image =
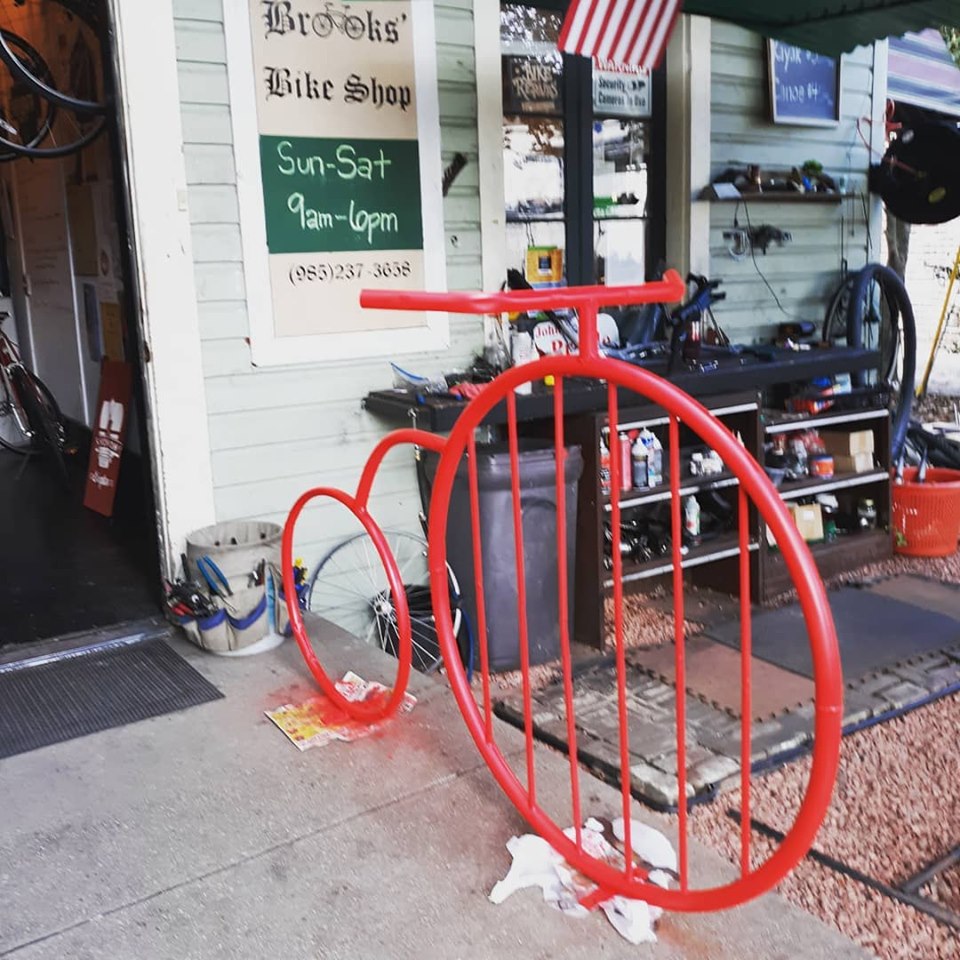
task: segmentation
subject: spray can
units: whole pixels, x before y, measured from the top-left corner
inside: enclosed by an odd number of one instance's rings
[[[620,472],[620,483],[622,491],[629,491],[632,487],[632,467],[631,444],[630,438],[627,433],[619,433],[619,440]]]
[[[646,488],[647,484],[648,453],[646,444],[643,441],[642,437],[638,434],[633,444],[631,453],[632,465],[632,476],[633,486],[638,489]]]
[[[610,454],[609,446],[603,437],[600,438],[600,477],[601,491],[604,496],[609,496],[611,491]]]

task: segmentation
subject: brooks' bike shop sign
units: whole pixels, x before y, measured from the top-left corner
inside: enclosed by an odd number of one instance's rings
[[[426,315],[361,309],[358,300],[362,288],[443,289],[441,179],[432,0],[370,0],[344,4],[329,0],[246,0],[245,22],[253,57],[252,91],[257,113],[253,158],[235,119],[238,148],[238,185],[242,181],[239,154],[257,171],[258,196],[247,184],[246,201],[259,216],[241,216],[254,362],[281,363],[437,348],[446,344],[446,319]],[[231,95],[242,97],[244,83],[231,68]],[[256,306],[257,288],[270,290],[269,302]],[[238,30],[236,19],[228,17],[228,38]],[[265,262],[267,276],[256,277]]]

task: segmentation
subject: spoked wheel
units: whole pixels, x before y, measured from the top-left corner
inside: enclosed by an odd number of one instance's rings
[[[835,344],[878,351],[880,355],[879,369],[854,373],[853,380],[857,387],[882,386],[889,390],[892,418],[892,449],[895,459],[902,448],[911,410],[914,390],[916,355],[916,336],[914,316],[909,298],[901,280],[891,269],[879,264],[869,264],[860,271],[845,278],[832,299],[824,322],[824,339]]]
[[[54,466],[59,477],[64,484],[70,480],[64,457],[64,448],[66,434],[62,415],[54,398],[42,381],[23,367],[17,367],[10,374],[31,430],[31,448],[43,453]]]
[[[397,656],[399,640],[396,609],[386,576],[370,537],[365,533],[359,533],[334,547],[318,564],[311,579],[307,594],[307,608],[365,643],[375,643],[393,656]],[[420,537],[400,531],[383,531],[403,582],[410,616],[412,648],[412,667],[429,674],[442,664],[431,600],[426,541]],[[459,599],[459,586],[452,570],[447,565],[454,636],[459,636],[463,620]]]
[[[13,401],[5,379],[0,378],[0,446],[15,453],[23,455],[30,453],[34,448],[32,434],[27,423],[22,424],[27,428],[27,433],[23,430],[15,414]]]

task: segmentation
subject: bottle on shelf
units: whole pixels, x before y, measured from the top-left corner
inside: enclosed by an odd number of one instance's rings
[[[661,485],[663,481],[662,452],[662,445],[658,437],[646,427],[641,432],[639,438],[647,449],[647,487],[655,487]]]
[[[603,437],[600,438],[600,475],[601,491],[604,496],[609,496],[611,489],[610,456],[609,446]]]
[[[647,447],[639,433],[631,447],[632,475],[633,486],[638,489],[646,488],[648,476],[647,472],[648,460],[648,452]]]
[[[622,491],[627,491],[631,490],[633,485],[632,478],[632,451],[630,438],[627,432],[623,432],[618,435],[618,451],[620,459],[620,486]]]
[[[684,527],[687,538],[691,545],[699,545],[700,541],[700,507],[696,497],[690,494],[684,502]]]

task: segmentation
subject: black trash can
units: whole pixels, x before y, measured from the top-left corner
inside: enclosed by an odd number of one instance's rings
[[[489,664],[492,671],[506,671],[520,667],[517,577],[510,458],[506,442],[476,446],[483,576]],[[556,660],[560,656],[559,633],[556,470],[553,443],[525,439],[518,442],[530,665]],[[477,643],[476,592],[467,463],[464,457],[457,470],[447,521],[447,558],[460,584],[463,604]],[[571,633],[573,628],[574,562],[576,544],[577,486],[583,467],[580,447],[568,447],[565,466],[568,597]],[[425,464],[431,484],[438,460],[436,455],[425,451]],[[479,666],[479,648],[475,645],[474,662]]]

